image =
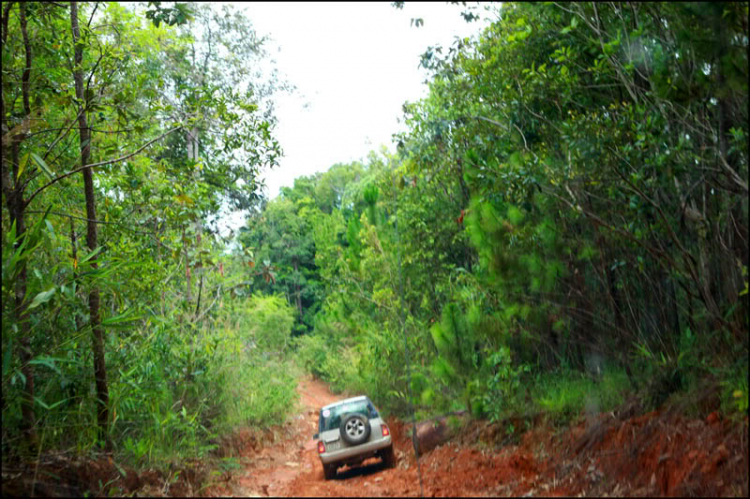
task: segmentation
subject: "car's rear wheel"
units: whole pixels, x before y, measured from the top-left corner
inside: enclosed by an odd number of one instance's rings
[[[323,468],[324,474],[325,479],[328,480],[335,478],[337,470],[337,466],[334,464],[323,464]]]
[[[393,447],[392,445],[382,451],[381,450],[381,455],[382,461],[386,469],[387,468],[394,468],[396,465],[396,459]]]
[[[369,438],[371,430],[369,419],[361,414],[355,413],[347,416],[342,422],[340,426],[340,432],[342,439],[351,445],[357,445],[367,441]]]

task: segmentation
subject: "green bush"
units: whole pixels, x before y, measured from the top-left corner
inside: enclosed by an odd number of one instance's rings
[[[297,400],[296,385],[296,370],[290,361],[267,361],[259,355],[245,355],[237,362],[226,364],[222,369],[226,382],[222,388],[219,398],[221,410],[219,422],[221,431],[228,431],[239,425],[248,425],[264,427],[283,423],[286,416],[294,406]]]
[[[493,373],[487,382],[487,392],[484,398],[484,404],[492,423],[520,408],[519,400],[522,390],[522,374],[531,370],[529,365],[523,365],[514,367],[512,362],[510,349],[506,347],[501,347],[487,358],[487,362]]]
[[[531,387],[532,398],[538,409],[550,415],[555,422],[562,423],[568,422],[584,411],[589,412],[599,412],[612,410],[623,402],[625,393],[630,385],[627,376],[623,371],[613,368],[603,370],[600,378],[593,378],[582,373],[565,370],[559,370],[538,375]]]
[[[317,334],[306,334],[294,338],[294,345],[296,348],[296,358],[300,367],[318,377],[324,377],[323,366],[329,351],[329,347],[324,337]]]
[[[323,377],[330,385],[331,390],[337,393],[345,391],[357,392],[362,388],[363,384],[360,379],[358,367],[360,356],[355,347],[341,347],[327,354],[322,366]]]
[[[286,350],[291,338],[291,333],[295,320],[295,311],[284,297],[279,295],[266,296],[255,293],[250,301],[247,313],[251,319],[247,324],[247,329],[242,332],[244,338],[249,341],[254,342],[260,350],[282,353]]]
[[[163,318],[156,318],[147,326],[116,346],[111,344],[112,365],[122,366],[111,379],[110,390],[114,419],[111,436],[117,445],[136,466],[153,466],[163,462],[202,457],[214,447],[208,443],[215,437],[240,425],[267,426],[281,423],[296,403],[296,367],[277,355],[269,355],[283,350],[293,324],[294,311],[284,300],[277,297],[254,296],[250,299],[227,300],[213,320],[200,327],[190,324],[180,326]]]
[[[746,354],[744,359],[742,359],[733,367],[725,371],[724,378],[722,382],[721,404],[722,412],[732,417],[740,419],[748,416],[748,359]]]
[[[236,425],[252,424],[260,427],[281,423],[296,401],[296,369],[291,362],[280,356],[289,344],[294,323],[294,310],[282,296],[264,296],[256,294],[248,302],[236,304],[224,318],[230,325],[236,320],[237,328],[224,328],[221,351],[215,360],[216,379],[221,381],[216,386],[216,423],[222,431],[229,431]]]

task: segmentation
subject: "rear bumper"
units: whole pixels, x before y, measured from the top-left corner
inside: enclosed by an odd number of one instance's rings
[[[318,454],[323,464],[327,464],[336,463],[341,465],[348,464],[353,464],[373,456],[379,451],[392,445],[392,440],[390,434],[389,436],[355,446]]]

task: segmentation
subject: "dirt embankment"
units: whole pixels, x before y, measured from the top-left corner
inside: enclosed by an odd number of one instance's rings
[[[454,431],[445,427],[445,420],[421,423],[416,434],[422,437],[421,482],[408,430],[410,426],[396,420],[388,421],[393,436],[397,466],[386,470],[376,457],[357,467],[340,469],[336,479],[325,481],[312,434],[316,433],[318,408],[339,399],[324,384],[309,378],[299,382],[301,411],[282,427],[262,433],[242,429],[224,440],[218,451],[219,462],[226,465],[222,474],[211,470],[217,461],[189,463],[176,470],[138,472],[115,464],[106,454],[94,459],[58,454],[43,455],[38,461],[17,466],[3,466],[2,496],[78,496],[87,492],[92,495],[179,496],[418,496],[596,496],[748,496],[748,420],[736,422],[721,419],[715,411],[704,419],[688,419],[674,413],[656,411],[639,415],[637,409],[591,415],[565,430],[555,430],[538,419],[534,421],[513,420],[496,424],[459,418],[466,422],[448,443],[440,442]],[[527,426],[531,428],[519,437],[512,437],[508,430]]]
[[[592,417],[562,432],[556,432],[539,422],[512,445],[508,444],[507,425],[471,422],[451,441],[424,453],[419,460],[422,488],[407,425],[395,420],[388,421],[394,438],[397,467],[385,470],[377,458],[370,459],[358,467],[340,469],[335,480],[325,480],[312,435],[316,430],[319,407],[338,399],[321,383],[308,378],[299,384],[303,411],[275,434],[272,443],[265,445],[245,445],[241,455],[246,465],[241,471],[226,475],[224,481],[203,492],[209,495],[257,496],[396,496],[423,494],[427,496],[513,496],[528,495],[671,496],[675,495],[748,496],[748,424],[720,420],[715,413],[705,420],[688,420],[678,415],[655,412],[632,417],[607,413]]]

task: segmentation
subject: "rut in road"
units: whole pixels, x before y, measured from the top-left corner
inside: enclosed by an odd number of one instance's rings
[[[315,442],[311,437],[317,431],[318,413],[322,406],[354,394],[333,395],[324,383],[307,377],[298,384],[302,410],[279,430],[275,442],[256,451],[249,448],[241,455],[247,464],[243,472],[232,477],[224,484],[205,491],[206,495],[239,496],[279,496],[283,497],[302,496],[332,497],[349,496],[418,496],[420,492],[416,461],[406,426],[397,419],[387,419],[393,440],[397,466],[391,469],[385,469],[379,458],[368,459],[359,466],[341,468],[334,480],[325,480]],[[447,443],[421,457],[425,496],[462,496],[493,495],[516,490],[513,485],[529,483],[537,476],[531,456],[510,450],[492,454],[469,446]]]
[[[410,460],[405,454],[411,449],[403,437],[401,424],[396,421],[388,421],[392,429],[398,465],[396,469],[385,469],[378,458],[369,459],[359,466],[341,468],[335,480],[325,480],[313,435],[317,430],[319,408],[346,396],[332,394],[324,383],[308,377],[299,382],[298,391],[300,395],[301,411],[288,422],[277,434],[276,442],[256,452],[249,447],[242,456],[248,464],[244,471],[227,483],[207,492],[233,496],[318,496],[325,497],[348,496],[368,496],[411,495],[420,493],[413,455]]]
[[[573,496],[581,494],[599,496],[668,496],[699,492],[704,496],[747,495],[748,422],[723,421],[714,413],[704,420],[689,419],[669,412],[654,411],[640,415],[603,413],[591,418],[583,418],[561,432],[544,424],[536,425],[511,444],[506,438],[507,422],[495,425],[485,421],[470,421],[453,440],[425,453],[420,459],[426,496]],[[237,496],[310,496],[325,497],[348,496],[418,496],[420,491],[414,455],[405,425],[396,419],[387,420],[393,440],[397,464],[395,468],[385,469],[379,459],[373,458],[356,467],[340,469],[336,479],[325,481],[313,436],[317,429],[317,417],[320,407],[353,394],[333,395],[325,384],[308,377],[299,382],[300,412],[275,433],[273,444],[245,448],[241,454],[244,470],[227,477],[226,482],[203,491],[204,495]]]

